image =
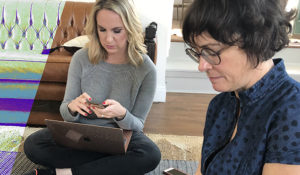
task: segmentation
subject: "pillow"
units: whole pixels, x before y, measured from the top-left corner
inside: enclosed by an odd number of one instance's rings
[[[68,52],[74,53],[78,50],[84,47],[89,41],[89,39],[87,35],[81,35],[83,36],[79,36],[64,43],[63,46]]]
[[[64,43],[63,46],[68,47],[76,47],[83,48],[89,41],[89,39],[87,35],[83,35],[72,39],[71,40]]]
[[[87,35],[81,35],[83,36],[79,36],[66,42],[61,46],[56,47],[54,48],[48,49],[44,49],[42,52],[42,54],[49,54],[58,49],[62,47],[67,51],[73,54],[78,50],[84,47],[89,41],[89,39]]]

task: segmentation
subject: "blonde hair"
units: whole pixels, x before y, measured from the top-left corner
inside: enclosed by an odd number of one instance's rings
[[[92,64],[97,64],[101,60],[105,60],[107,57],[107,52],[100,43],[97,30],[97,23],[96,19],[97,15],[100,10],[105,9],[110,10],[118,14],[121,18],[125,27],[127,33],[128,45],[127,51],[129,62],[135,66],[137,66],[143,62],[142,54],[146,54],[147,52],[144,42],[144,38],[142,33],[143,31],[141,23],[138,17],[132,4],[127,0],[97,0],[94,5],[85,29],[86,33],[87,33],[89,38],[89,42],[86,46],[88,49],[88,53],[89,59]]]

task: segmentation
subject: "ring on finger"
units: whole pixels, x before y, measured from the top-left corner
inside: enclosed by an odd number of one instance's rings
[[[105,116],[102,114],[101,117],[102,118]]]

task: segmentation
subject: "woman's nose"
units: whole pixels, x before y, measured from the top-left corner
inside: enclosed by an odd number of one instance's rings
[[[198,66],[198,70],[201,72],[204,72],[212,68],[212,65],[204,59],[200,57]]]
[[[106,42],[110,42],[114,39],[113,38],[112,34],[108,32],[106,35]]]

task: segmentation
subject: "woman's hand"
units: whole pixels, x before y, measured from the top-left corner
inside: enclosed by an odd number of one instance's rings
[[[97,107],[93,107],[91,108],[99,118],[115,118],[115,116],[118,120],[122,120],[125,116],[126,112],[126,108],[125,108],[118,102],[114,100],[108,99],[102,103],[102,104],[107,107],[103,109]]]
[[[87,101],[91,101],[91,97],[86,93],[85,92],[79,96],[75,99],[71,101],[68,105],[69,111],[70,111],[72,115],[76,114],[76,111],[77,112],[85,116],[89,115],[85,112],[87,112],[91,114],[92,112],[88,106]]]

